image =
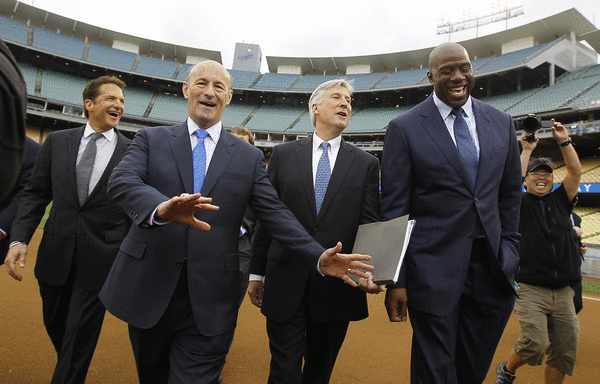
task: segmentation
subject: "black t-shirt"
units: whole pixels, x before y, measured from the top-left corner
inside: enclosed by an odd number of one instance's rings
[[[570,217],[574,201],[570,201],[563,184],[554,191],[542,197],[526,192],[522,197],[519,231],[522,235],[519,252],[520,256],[519,268],[515,280],[523,283],[558,288],[573,284],[581,279],[580,258],[576,245],[573,239],[573,225]]]

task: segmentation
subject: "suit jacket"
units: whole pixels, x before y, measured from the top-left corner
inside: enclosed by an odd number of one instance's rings
[[[16,216],[18,207],[21,200],[21,195],[23,190],[27,184],[31,175],[35,162],[37,156],[42,146],[30,138],[26,136],[26,144],[20,169],[18,176],[17,183],[7,196],[6,198],[0,201],[0,228],[7,233],[6,237],[0,241],[0,255],[5,256],[8,250],[10,242],[10,233],[11,227]]]
[[[197,218],[212,225],[208,233],[179,223],[147,226],[146,221],[159,204],[182,193],[193,193],[193,168],[192,153],[187,123],[171,127],[156,127],[144,129],[138,132],[123,161],[115,170],[109,183],[109,194],[124,209],[135,222],[120,247],[119,253],[100,296],[107,309],[117,317],[138,328],[149,328],[155,325],[164,313],[176,287],[182,268],[186,261],[189,293],[196,323],[201,334],[212,336],[232,331],[236,325],[240,290],[238,245],[240,225],[248,204],[273,236],[300,255],[305,264],[316,268],[319,255],[325,250],[309,236],[280,201],[268,178],[261,150],[222,130],[211,161],[207,170],[201,194],[213,198],[213,203],[221,208],[217,212],[202,211],[196,213]]]
[[[320,212],[316,215],[316,207],[312,168],[313,138],[309,138],[274,146],[268,170],[269,176],[282,201],[294,214],[307,231],[325,248],[334,247],[339,240],[343,243],[342,253],[351,253],[359,224],[379,221],[379,162],[375,157],[349,144],[342,140]],[[292,318],[302,298],[306,293],[309,316],[316,321],[351,321],[366,318],[368,314],[366,295],[361,289],[354,288],[337,278],[320,275],[300,263],[275,241],[268,248],[269,239],[265,239],[261,222],[255,241],[255,255],[251,261],[250,273],[266,276],[262,312],[268,318],[277,322],[284,322]]]
[[[18,173],[25,148],[25,120],[27,104],[27,88],[23,77],[17,65],[16,60],[5,43],[0,38],[0,158],[2,162],[0,168],[0,200],[5,199],[17,182]]]
[[[65,283],[70,273],[72,266],[76,265],[83,289],[97,293],[101,288],[113,262],[120,243],[126,234],[130,223],[127,216],[108,196],[107,185],[109,175],[122,158],[130,141],[118,132],[116,148],[102,176],[84,204],[80,206],[78,198],[75,172],[78,149],[85,127],[51,132],[44,142],[36,162],[29,182],[22,195],[18,213],[12,228],[12,239],[28,243],[41,220],[47,206],[52,200],[52,206],[44,228],[44,233],[39,247],[35,269],[35,275],[38,280],[49,285],[60,286]]]
[[[465,281],[478,217],[487,239],[491,268],[499,283],[508,290],[512,290],[519,257],[517,252],[519,215],[521,195],[521,177],[519,151],[514,125],[509,115],[473,98],[473,106],[480,147],[479,168],[475,187],[471,187],[452,139],[431,96],[429,98],[389,123],[385,139],[382,163],[382,218],[387,220],[408,214],[416,221],[402,271],[402,279],[398,286],[406,285],[410,306],[437,315],[447,315],[456,307]]]

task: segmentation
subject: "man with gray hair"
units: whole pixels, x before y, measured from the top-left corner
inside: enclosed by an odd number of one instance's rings
[[[274,146],[268,169],[270,179],[281,200],[293,213],[306,230],[324,247],[333,247],[341,240],[344,253],[352,250],[359,224],[379,221],[378,161],[375,157],[347,143],[341,136],[350,121],[352,87],[343,78],[322,83],[313,93],[309,102],[309,111],[316,131],[312,137]],[[368,316],[366,297],[364,292],[336,279],[314,273],[279,245],[265,234],[259,219],[250,268],[251,277],[248,292],[253,304],[261,308],[266,318],[272,358],[270,368],[269,383],[328,383],[339,351],[345,338],[349,322],[363,319]],[[376,293],[382,291],[370,278],[360,280],[359,286],[365,291]]]

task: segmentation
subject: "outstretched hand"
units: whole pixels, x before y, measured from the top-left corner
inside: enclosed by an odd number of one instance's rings
[[[339,241],[336,246],[337,247],[327,249],[321,256],[319,260],[319,268],[322,274],[340,278],[354,287],[358,286],[347,274],[347,273],[355,275],[362,278],[368,279],[369,275],[359,270],[360,269],[367,271],[373,271],[375,267],[361,262],[362,261],[369,261],[372,256],[357,254],[342,254],[338,253],[342,250],[342,245]]]
[[[206,197],[202,197],[200,193],[190,195],[185,193],[183,194],[172,198],[160,204],[157,209],[155,215],[160,218],[192,226],[202,231],[206,231],[210,230],[210,225],[207,223],[199,220],[193,215],[197,211],[215,211],[219,210],[219,207],[211,204],[212,198]]]

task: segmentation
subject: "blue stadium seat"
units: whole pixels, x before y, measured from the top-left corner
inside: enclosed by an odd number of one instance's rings
[[[41,89],[40,96],[48,99],[49,100],[60,102],[83,108],[82,92],[89,81],[85,79],[49,70],[43,70],[42,74]]]
[[[154,119],[156,119],[173,123],[181,123],[188,117],[188,109],[187,100],[181,96],[169,95],[162,93],[158,95],[153,107],[148,117]]]
[[[426,85],[427,73],[428,69],[426,67],[421,69],[406,70],[393,72],[379,83],[375,88],[378,89],[392,89],[413,86],[417,85],[421,83]]]
[[[225,110],[222,119],[222,123],[225,128],[231,128],[235,126],[241,126],[248,117],[257,107],[255,105],[233,104],[232,102]]]
[[[146,56],[140,56],[140,58],[135,72],[148,75],[167,79],[171,79],[176,70],[179,66],[179,63],[177,62],[170,61],[158,59]]]
[[[90,43],[87,59],[90,62],[110,68],[120,69],[127,71],[131,71],[133,65],[137,57],[135,53],[120,50],[100,45],[94,43]]]
[[[265,73],[259,80],[254,87],[254,89],[275,90],[282,90],[280,91],[288,90],[292,85],[299,77],[299,75],[289,74]]]
[[[0,15],[0,36],[4,40],[6,40],[24,45],[27,45],[28,35],[28,25],[20,21],[9,18],[5,16]]]
[[[327,81],[339,78],[341,76],[335,75],[303,75],[300,79],[294,86],[292,89],[294,91],[306,91],[312,92],[321,84]]]
[[[79,60],[81,60],[84,52],[85,44],[83,40],[53,32],[38,27],[34,27],[33,36],[33,47],[42,50]]]
[[[365,90],[372,89],[383,77],[387,75],[387,71],[386,73],[378,72],[380,73],[360,74],[347,75],[343,77],[348,81],[353,81],[353,86],[355,90]]]
[[[251,130],[258,130],[264,132],[283,132],[291,126],[307,109],[300,107],[292,107],[283,105],[267,106],[263,105],[256,112],[245,126]]]
[[[22,63],[18,63],[18,66],[25,80],[27,89],[27,93],[30,95],[35,95],[35,82],[36,78],[37,70],[34,66]]]
[[[476,71],[476,75],[482,75],[495,72],[507,70],[524,65],[530,60],[542,52],[555,44],[558,40],[543,44],[501,55],[483,65]]]
[[[153,95],[153,92],[145,90],[132,88],[130,87],[125,87],[124,91],[125,107],[124,114],[129,115],[143,117],[145,112],[149,105]]]
[[[229,70],[233,80],[233,87],[237,89],[249,89],[256,79],[260,76],[260,72],[245,71],[237,70]]]

